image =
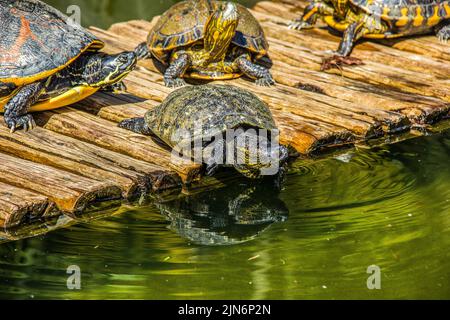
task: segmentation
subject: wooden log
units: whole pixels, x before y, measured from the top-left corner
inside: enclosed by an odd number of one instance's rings
[[[326,137],[330,146],[335,145],[332,131],[338,128],[346,133],[345,143],[352,143],[364,138],[376,137],[383,133],[393,133],[409,129],[412,125],[436,121],[449,114],[447,80],[438,80],[449,75],[450,69],[431,57],[425,57],[408,53],[403,56],[401,51],[377,44],[368,43],[369,48],[364,47],[363,53],[375,56],[370,66],[370,71],[351,67],[350,75],[317,72],[324,55],[324,49],[334,49],[340,38],[330,34],[325,30],[318,29],[309,34],[293,31],[288,31],[285,27],[291,18],[287,16],[285,7],[269,2],[260,2],[257,8],[267,8],[266,13],[253,12],[262,22],[263,27],[267,29],[268,38],[271,45],[271,55],[274,61],[272,71],[277,82],[286,86],[278,86],[274,88],[261,90],[242,80],[235,81],[231,83],[249,89],[256,93],[269,104],[282,132],[282,141],[287,142],[303,153],[308,153],[324,145],[316,141]],[[163,100],[172,90],[165,88],[162,83],[162,75],[151,60],[139,63],[150,71],[140,69],[128,77],[127,83],[131,93],[158,102]],[[137,44],[125,39],[144,39],[157,17],[152,22],[134,21],[114,25],[107,31],[94,29],[108,44],[107,50],[113,52],[132,49]],[[110,119],[117,117],[117,110],[107,110],[103,116]],[[279,12],[280,18],[272,13]],[[137,113],[144,113],[145,107]],[[301,1],[300,8],[306,3]],[[434,87],[426,84],[432,82]],[[400,58],[394,59],[398,53]]]
[[[329,144],[347,144],[352,142],[356,139],[350,132],[339,127],[327,126],[324,124],[303,118],[300,116],[279,112],[276,115],[276,121],[280,123],[279,127],[282,135],[282,143],[292,146],[302,153],[308,153],[317,148],[324,147]],[[78,104],[77,107],[98,115],[103,118],[113,121],[118,122],[126,118],[143,116],[147,112],[159,103],[150,100],[144,101],[140,101],[136,99],[135,103],[130,103],[131,97],[127,98],[123,103],[127,103],[127,108],[121,108],[116,105],[110,106],[104,103],[109,100],[109,94],[100,93],[93,96]],[[110,97],[117,100],[123,99],[123,96],[119,97]],[[290,126],[289,123],[293,123],[295,120],[295,127]]]
[[[0,151],[31,161],[48,165],[101,181],[108,181],[121,187],[124,198],[130,198],[138,192],[145,193],[151,190],[172,188],[180,185],[180,180],[174,172],[164,171],[159,167],[116,153],[56,133],[42,128],[37,128],[28,133],[21,132],[11,135],[3,120],[0,120]],[[140,166],[140,172],[135,168]]]
[[[159,167],[170,172],[175,170],[185,183],[188,183],[199,178],[201,166],[192,162],[173,157],[170,151],[155,142],[152,138],[139,135],[117,127],[117,124],[100,118],[82,111],[71,108],[65,108],[37,115],[37,122],[46,129],[80,140],[91,143],[104,148],[130,156],[137,159],[142,160]]]
[[[14,186],[31,190],[47,197],[50,201],[54,202],[59,210],[66,212],[76,213],[82,211],[92,203],[96,201],[121,198],[121,192],[120,188],[108,182],[101,182],[44,165],[25,160],[2,153],[0,153],[0,182]]]
[[[44,216],[53,216],[59,213],[55,206],[55,204],[49,200],[46,196],[7,184],[0,182],[0,227],[9,228],[17,226],[24,222],[29,221]]]

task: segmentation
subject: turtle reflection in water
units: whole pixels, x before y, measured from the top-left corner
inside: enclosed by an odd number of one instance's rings
[[[254,239],[268,228],[272,224],[287,221],[289,213],[288,208],[280,198],[278,189],[272,183],[245,181],[241,183],[233,183],[233,186],[189,196],[184,196],[171,201],[157,204],[161,212],[171,223],[171,228],[183,237],[196,244],[201,245],[215,246],[240,244]]]

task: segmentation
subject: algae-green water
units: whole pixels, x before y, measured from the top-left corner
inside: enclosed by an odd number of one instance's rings
[[[28,239],[13,241],[14,237],[21,237],[13,232],[2,235],[12,240],[0,245],[0,296],[4,298],[37,299],[49,298],[62,299],[127,298],[170,299],[378,299],[450,299],[450,174],[449,169],[450,131],[436,136],[424,137],[384,147],[355,151],[319,161],[298,161],[293,164],[282,190],[276,193],[270,183],[250,185],[245,181],[235,181],[222,189],[162,203],[157,202],[134,207],[125,206],[117,210],[117,214],[88,222],[79,222],[69,227]],[[67,290],[67,266],[77,265],[81,270],[81,291]],[[368,290],[369,267],[374,265],[381,269],[381,290]],[[65,217],[56,222],[42,226],[45,231],[63,225],[71,218]]]
[[[321,160],[300,160],[293,163],[281,191],[275,190],[270,182],[252,184],[244,180],[233,181],[215,191],[163,201],[157,200],[110,209],[102,216],[94,219],[66,217],[40,225],[38,229],[29,232],[0,231],[0,298],[17,299],[126,299],[130,298],[161,299],[436,299],[450,299],[450,131],[441,134],[423,137],[388,146],[354,150]],[[105,1],[79,1],[83,12],[83,23],[105,26],[113,22],[156,15],[170,6],[174,1]],[[81,290],[68,290],[68,266],[79,266],[81,273]],[[370,265],[380,269],[381,288],[369,290]],[[74,1],[50,1],[62,9]]]

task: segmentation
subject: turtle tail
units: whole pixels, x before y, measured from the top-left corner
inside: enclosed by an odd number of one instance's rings
[[[127,119],[119,123],[118,127],[140,134],[147,135],[151,135],[151,131],[147,125],[144,118],[134,118],[130,119]]]

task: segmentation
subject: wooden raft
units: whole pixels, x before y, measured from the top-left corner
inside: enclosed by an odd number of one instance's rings
[[[270,55],[274,64],[271,70],[278,85],[271,88],[259,88],[245,78],[226,82],[252,91],[269,104],[281,132],[281,142],[291,146],[304,156],[345,145],[352,145],[433,124],[449,116],[450,106],[450,44],[442,44],[433,36],[378,42],[364,42],[355,48],[353,55],[365,61],[365,65],[320,72],[321,60],[338,46],[339,38],[323,27],[299,32],[286,29],[289,21],[299,15],[306,4],[305,1],[284,0],[276,2],[264,1],[257,4],[252,12],[262,23],[271,46]],[[35,115],[39,127],[31,132],[11,135],[0,120],[0,226],[11,227],[38,217],[81,212],[92,202],[132,197],[137,194],[173,188],[198,179],[201,172],[199,165],[182,160],[172,161],[171,152],[151,139],[117,128],[117,123],[125,118],[141,116],[159,104],[173,90],[163,86],[163,77],[151,60],[140,62],[138,68],[125,80],[130,95],[97,94],[73,106]],[[132,49],[146,38],[148,32],[158,17],[151,22],[133,21],[114,25],[107,31],[96,28],[90,30],[106,42],[105,51],[112,53]]]

